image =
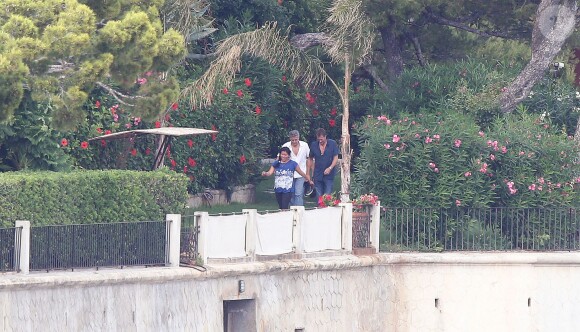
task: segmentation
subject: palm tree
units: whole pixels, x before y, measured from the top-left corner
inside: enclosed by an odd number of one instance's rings
[[[283,70],[288,72],[293,79],[300,80],[305,86],[315,86],[329,81],[339,94],[343,109],[341,140],[342,161],[341,166],[341,199],[344,203],[350,200],[350,170],[352,151],[350,147],[349,106],[349,89],[352,73],[357,65],[363,64],[370,54],[374,36],[371,21],[362,13],[362,0],[335,0],[329,10],[330,14],[323,28],[326,33],[317,35],[322,48],[330,57],[333,63],[344,66],[344,79],[342,84],[337,83],[328,75],[319,59],[292,45],[288,38],[288,31],[284,33],[278,29],[276,23],[269,23],[254,31],[238,34],[225,39],[219,45],[215,53],[216,58],[205,73],[197,80],[183,90],[182,95],[189,98],[193,104],[202,105],[211,104],[213,96],[218,87],[231,87],[236,74],[241,69],[241,59],[243,55],[258,57]]]

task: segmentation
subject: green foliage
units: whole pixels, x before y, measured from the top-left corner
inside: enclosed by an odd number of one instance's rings
[[[160,1],[135,2],[131,1],[86,1],[86,5],[77,0],[15,1],[0,1],[0,77],[0,121],[5,122],[11,120],[15,111],[24,97],[32,98],[37,102],[49,103],[57,120],[52,124],[68,130],[83,122],[86,115],[80,110],[96,83],[112,78],[110,85],[119,89],[117,96],[126,96],[136,92],[135,80],[147,71],[156,70],[165,70],[182,59],[185,53],[185,41],[182,35],[171,29],[164,31],[158,8],[164,3]],[[160,89],[149,91],[150,95],[141,95],[141,99],[149,99],[149,108],[135,107],[134,114],[144,111],[142,116],[150,117],[158,115],[167,105],[158,103],[167,101],[167,96],[174,96],[178,93],[176,83],[160,84]],[[24,96],[25,86],[33,92]],[[159,79],[163,83],[165,78]]]
[[[181,213],[186,201],[186,177],[166,170],[153,172],[119,171],[103,171],[51,172],[14,172],[0,173],[0,190],[3,194],[0,203],[0,219],[4,227],[17,220],[30,220],[33,225],[50,225],[73,224],[101,223],[129,221],[163,220],[165,215],[171,213]]]
[[[355,192],[373,192],[380,196],[384,206],[417,206],[418,202],[423,206],[438,207],[467,206],[472,207],[496,206],[511,207],[555,206],[570,204],[578,201],[578,194],[574,188],[578,166],[573,160],[578,154],[578,149],[572,140],[552,130],[548,124],[526,114],[498,119],[488,133],[480,132],[471,116],[458,113],[438,115],[401,116],[398,120],[385,117],[367,119],[358,129],[361,140],[361,155],[357,163],[354,184]]]
[[[22,103],[13,121],[10,125],[0,124],[0,171],[31,170],[50,170],[55,171],[68,169],[71,164],[71,160],[59,146],[62,136],[51,128],[53,119],[50,115],[50,110],[47,106],[34,103],[29,98],[26,102]]]
[[[191,143],[185,139],[175,141],[171,150],[171,159],[167,161],[172,168],[189,175],[192,180],[190,187],[190,192],[202,192],[206,188],[224,189],[228,192],[234,186],[254,183],[259,176],[261,166],[260,162],[265,153],[268,142],[266,130],[262,123],[263,114],[270,110],[263,110],[253,101],[250,87],[237,83],[231,91],[223,90],[216,95],[212,105],[201,108],[192,107],[186,104],[180,106],[180,110],[169,112],[171,124],[178,126],[190,126],[218,130],[219,134],[197,136],[191,139]]]

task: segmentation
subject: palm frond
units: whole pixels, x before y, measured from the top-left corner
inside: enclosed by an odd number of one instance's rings
[[[351,60],[359,65],[363,64],[366,60],[371,51],[374,37],[373,25],[366,14],[362,11],[362,0],[334,0],[332,6],[329,10],[330,14],[326,21],[325,29],[329,35],[332,42],[328,43],[326,50],[335,63],[343,63],[345,55],[350,56]]]
[[[182,97],[188,97],[193,105],[204,105],[211,104],[213,93],[219,88],[226,88],[231,86],[236,74],[241,69],[241,59],[243,55],[260,58],[284,71],[288,72],[293,79],[301,80],[304,85],[309,86],[319,85],[325,81],[326,76],[320,60],[301,51],[290,44],[287,35],[282,33],[277,27],[276,23],[268,23],[261,28],[250,32],[237,34],[227,38],[220,42],[215,52],[216,58],[205,73],[197,80],[182,91]]]

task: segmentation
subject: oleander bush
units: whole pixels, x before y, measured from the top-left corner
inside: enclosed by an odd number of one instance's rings
[[[43,172],[12,172],[0,173],[0,225],[10,226],[17,220],[29,220],[32,225],[52,225],[101,223],[131,221],[163,221],[166,214],[183,212],[187,197],[187,176],[164,170],[149,172],[110,170],[105,171]]]
[[[472,116],[459,113],[451,113],[446,115],[409,115],[394,119],[383,116],[367,119],[358,129],[358,134],[361,138],[361,156],[357,163],[354,179],[354,189],[378,194],[384,206],[414,206],[447,207],[459,206],[480,207],[494,206],[509,207],[530,207],[568,205],[578,203],[578,193],[574,186],[578,181],[578,164],[574,162],[579,150],[573,140],[558,130],[554,130],[548,121],[526,113],[497,119],[489,132],[480,131]]]

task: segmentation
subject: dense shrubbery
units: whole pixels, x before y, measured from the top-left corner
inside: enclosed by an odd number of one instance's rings
[[[2,194],[0,202],[0,225],[8,226],[16,220],[29,220],[34,225],[82,224],[130,221],[163,220],[165,215],[171,213],[181,213],[185,205],[187,177],[164,170],[152,172],[120,171],[35,172],[16,172],[0,173],[0,190]]]
[[[471,116],[456,113],[440,116],[432,115],[404,116],[396,120],[382,116],[378,118],[368,118],[360,128],[362,150],[355,177],[355,189],[374,192],[379,195],[384,206],[421,206],[440,207],[463,206],[482,207],[487,206],[526,207],[566,205],[577,201],[577,193],[574,189],[578,167],[573,161],[579,152],[575,142],[554,130],[549,125],[530,115],[513,116],[497,120],[489,132],[480,132]]]

